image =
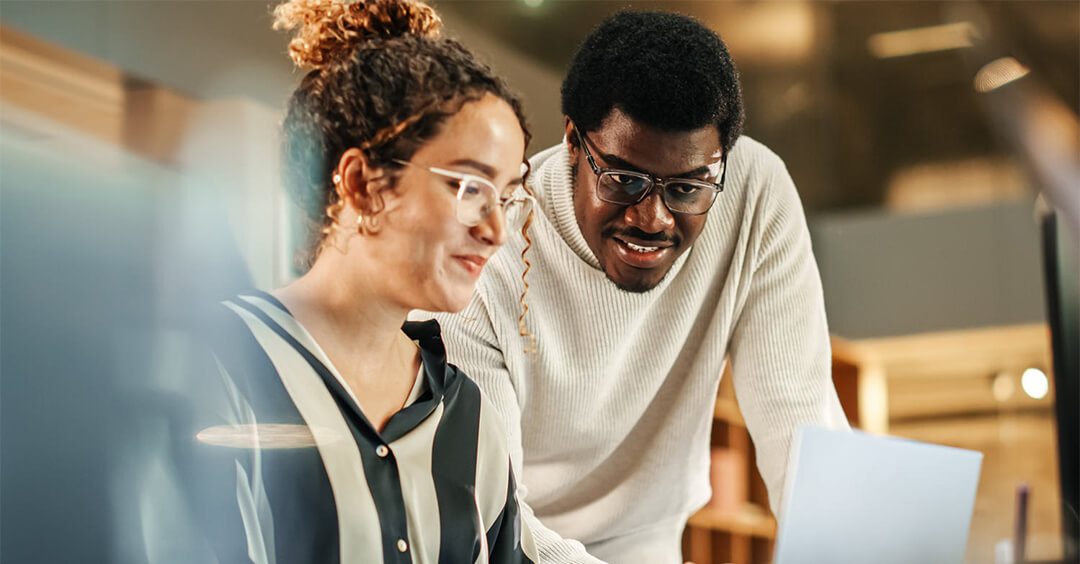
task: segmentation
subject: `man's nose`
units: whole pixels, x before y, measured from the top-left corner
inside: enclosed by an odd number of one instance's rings
[[[658,190],[653,192],[640,202],[627,208],[625,212],[625,220],[627,224],[648,233],[657,233],[666,231],[674,227],[674,217],[662,200],[661,194]]]

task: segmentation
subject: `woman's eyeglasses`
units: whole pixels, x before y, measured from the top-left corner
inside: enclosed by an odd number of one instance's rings
[[[430,167],[394,158],[395,163],[416,168],[457,181],[456,203],[456,216],[459,222],[468,227],[476,226],[484,222],[496,207],[501,207],[506,213],[511,206],[522,204],[533,199],[527,195],[513,195],[499,198],[499,192],[495,185],[487,179],[477,176],[437,167]]]

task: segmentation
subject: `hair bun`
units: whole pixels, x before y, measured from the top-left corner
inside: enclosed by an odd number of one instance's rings
[[[298,29],[289,44],[290,56],[298,66],[309,68],[322,68],[337,57],[363,42],[375,39],[389,39],[409,34],[427,37],[438,36],[442,21],[432,8],[421,2],[412,0],[290,0],[277,6],[274,11],[274,29]]]

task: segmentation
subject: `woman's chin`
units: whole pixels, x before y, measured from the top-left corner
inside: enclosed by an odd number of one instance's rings
[[[471,285],[467,288],[461,288],[447,289],[436,299],[429,300],[429,307],[417,308],[432,312],[458,313],[465,309],[470,303],[475,286]]]
[[[458,298],[447,304],[446,308],[442,310],[448,313],[458,313],[465,309],[469,305],[472,293],[462,299]]]

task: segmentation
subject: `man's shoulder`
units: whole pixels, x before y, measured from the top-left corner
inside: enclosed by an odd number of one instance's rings
[[[744,134],[737,141],[728,160],[727,182],[724,184],[734,192],[731,196],[746,206],[750,206],[759,211],[764,211],[758,204],[779,198],[783,199],[796,198],[796,188],[785,163],[780,156],[766,145]]]
[[[747,135],[741,135],[736,142],[729,158],[729,163],[733,160],[753,166],[785,166],[781,157],[770,148],[761,142]]]
[[[569,154],[565,143],[557,143],[536,153],[528,159],[530,170],[526,183],[532,194],[536,198],[542,209],[546,208],[553,184],[569,181]]]

